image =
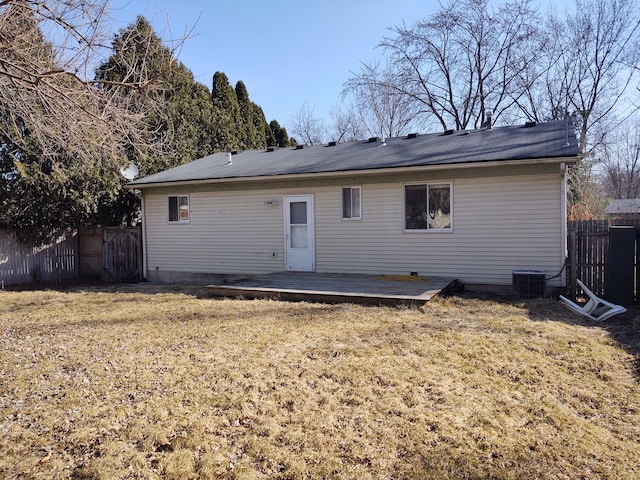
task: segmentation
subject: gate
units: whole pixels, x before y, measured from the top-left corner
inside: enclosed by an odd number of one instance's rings
[[[614,279],[606,276],[616,276],[615,280],[619,280],[619,267],[631,268],[631,274],[625,276],[625,283],[624,290],[632,289],[633,302],[640,302],[640,227],[635,224],[635,242],[632,241],[631,250],[631,259],[620,260],[618,255],[611,253],[611,234],[610,227],[619,222],[610,222],[606,220],[596,220],[592,221],[576,221],[568,222],[568,278],[570,290],[568,295],[575,300],[578,293],[577,279],[581,280],[592,292],[603,298],[608,298],[607,287],[613,291]],[[626,265],[620,265],[621,260]],[[625,263],[630,261],[631,265]]]
[[[122,227],[104,227],[103,234],[103,269],[102,280],[109,282],[128,282],[141,280],[142,276],[142,232],[140,227],[120,228]]]

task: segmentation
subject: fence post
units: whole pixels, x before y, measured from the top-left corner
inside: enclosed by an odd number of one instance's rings
[[[636,276],[634,298],[635,303],[640,303],[640,229],[636,224],[636,231],[635,244],[636,254],[634,266],[635,268],[635,274]]]
[[[571,265],[570,274],[570,298],[574,301],[576,300],[577,280],[577,232],[575,228],[570,230],[570,245],[569,249],[570,259],[570,267]]]

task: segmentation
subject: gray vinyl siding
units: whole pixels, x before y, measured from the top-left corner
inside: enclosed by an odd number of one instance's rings
[[[273,198],[257,192],[201,192],[190,194],[190,222],[186,224],[170,224],[167,220],[167,194],[156,194],[146,197],[147,268],[151,272],[158,269],[174,272],[212,273],[252,273],[283,270],[284,266],[283,251],[283,216],[281,198],[276,206],[265,206],[263,201]]]
[[[234,274],[239,273],[264,273],[284,270],[284,225],[282,201],[284,195],[313,194],[315,209],[316,271],[322,273],[410,274],[454,277],[465,283],[511,285],[511,272],[515,269],[533,269],[545,271],[549,277],[558,273],[564,261],[561,186],[562,178],[558,171],[529,175],[501,175],[477,177],[440,174],[431,179],[425,174],[420,180],[452,183],[453,227],[451,231],[404,231],[404,182],[394,178],[392,182],[359,183],[355,177],[344,183],[337,180],[321,186],[289,187],[214,191],[215,186],[190,191],[190,222],[186,224],[169,224],[167,220],[167,195],[177,193],[172,191],[145,195],[145,211],[148,271]],[[343,185],[362,186],[362,220],[343,220],[341,213],[341,189]],[[264,205],[272,199],[278,200],[275,206]],[[561,281],[555,278],[550,284],[558,287]],[[415,184],[415,175],[406,178]]]
[[[403,185],[365,185],[363,189],[363,221],[344,223],[333,229],[316,227],[318,271],[407,274],[417,271],[420,275],[449,276],[468,283],[507,285],[511,284],[511,272],[515,269],[533,269],[545,271],[548,276],[556,275],[564,260],[560,203],[560,175],[485,178],[480,182],[475,179],[453,180],[453,228],[451,232],[403,231]],[[329,201],[316,203],[317,224],[325,223],[320,219],[329,217],[336,206]],[[559,280],[555,280],[551,285],[560,285]]]

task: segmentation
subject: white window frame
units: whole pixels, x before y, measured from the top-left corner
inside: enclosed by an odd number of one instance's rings
[[[421,233],[428,232],[451,233],[454,229],[454,218],[453,211],[454,213],[453,198],[453,181],[432,181],[430,182],[420,182],[404,183],[402,191],[403,211],[404,215],[403,222],[403,231],[409,233]],[[406,187],[413,186],[426,186],[427,190],[426,194],[428,203],[429,195],[428,191],[430,187],[445,186],[445,185],[449,187],[450,216],[449,227],[447,228],[430,228],[427,223],[427,228],[407,228],[407,210]]]
[[[168,194],[167,197],[167,219],[168,223],[173,224],[186,224],[190,223],[191,216],[190,213],[190,196],[187,194]],[[179,219],[175,220],[171,220],[171,208],[170,203],[172,198],[176,199]],[[186,198],[187,204],[186,202],[187,219],[180,219],[181,215],[179,213],[181,209],[179,201],[180,198]]]
[[[341,202],[340,206],[341,212],[341,217],[343,221],[357,221],[362,220],[362,211],[363,207],[362,202],[362,186],[358,185],[345,185],[341,187]],[[353,193],[356,188],[358,192],[359,215],[355,217],[352,213],[349,217],[344,215],[344,193],[346,189],[350,189],[351,193],[351,210],[353,213]]]

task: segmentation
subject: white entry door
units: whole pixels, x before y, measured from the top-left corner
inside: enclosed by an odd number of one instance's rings
[[[293,271],[314,271],[315,256],[313,195],[295,195],[284,197],[285,234],[285,260],[286,270]]]

